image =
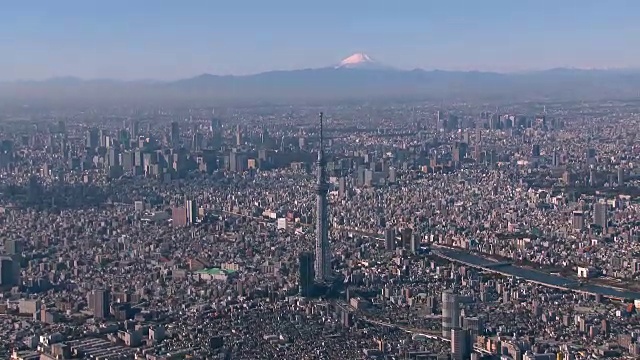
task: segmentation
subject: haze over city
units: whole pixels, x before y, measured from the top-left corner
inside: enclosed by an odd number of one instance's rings
[[[0,7],[0,360],[547,360],[640,359],[640,59],[640,1],[408,0],[332,0],[48,1],[8,1]]]
[[[218,2],[195,0],[184,6],[180,2],[132,1],[117,0],[99,3],[72,0],[63,2],[40,1],[14,1],[4,4],[0,17],[0,80],[40,80],[52,77],[71,76],[87,79],[143,79],[174,80],[203,74],[252,74],[274,70],[287,70],[330,66],[352,53],[364,51],[383,63],[402,69],[476,70],[506,72],[566,67],[587,68],[636,68],[640,66],[640,50],[633,41],[640,36],[640,27],[636,16],[640,11],[640,4],[635,1],[510,1],[504,0],[474,1],[338,1],[306,2],[287,0]]]

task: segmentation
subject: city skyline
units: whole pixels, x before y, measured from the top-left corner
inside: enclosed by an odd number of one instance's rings
[[[480,4],[463,0],[440,3],[405,2],[400,6],[379,1],[342,3],[302,4],[287,0],[267,4],[251,1],[213,6],[207,2],[197,1],[187,8],[178,4],[160,4],[143,1],[132,4],[120,0],[98,5],[72,1],[54,5],[41,1],[7,5],[0,18],[0,33],[5,34],[0,49],[4,55],[0,61],[0,81],[35,80],[71,76],[87,79],[105,78],[121,80],[151,79],[173,80],[207,73],[221,75],[245,75],[277,70],[290,70],[331,66],[353,53],[367,53],[383,64],[406,70],[412,69],[511,72],[540,70],[563,67],[572,68],[640,68],[640,50],[634,47],[631,40],[640,34],[640,27],[632,17],[640,5],[630,1],[610,3],[568,1],[558,4],[550,1],[519,3],[495,0]]]

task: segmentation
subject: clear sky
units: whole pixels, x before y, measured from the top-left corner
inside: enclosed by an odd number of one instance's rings
[[[5,0],[0,7],[0,80],[39,79],[57,76],[76,76],[86,78],[150,79],[174,79],[206,73],[221,74],[246,74],[278,69],[290,69],[328,66],[355,52],[364,52],[385,64],[401,68],[512,71],[565,67],[590,67],[640,68],[640,0],[299,0]]]

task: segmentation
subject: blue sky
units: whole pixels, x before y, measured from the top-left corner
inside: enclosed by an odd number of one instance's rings
[[[640,0],[626,0],[321,0],[114,0],[102,1],[80,0],[6,0],[0,9],[0,80],[37,79],[67,75],[90,78],[145,79],[174,79],[206,73],[225,74],[246,74],[278,69],[290,69],[328,66],[355,52],[365,52],[381,62],[401,68],[512,71],[565,67],[640,67]]]

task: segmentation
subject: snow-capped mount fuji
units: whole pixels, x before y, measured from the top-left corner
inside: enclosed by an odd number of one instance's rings
[[[381,64],[368,55],[364,53],[356,53],[344,59],[334,67],[337,69],[343,68],[350,69],[390,69],[390,68]]]

